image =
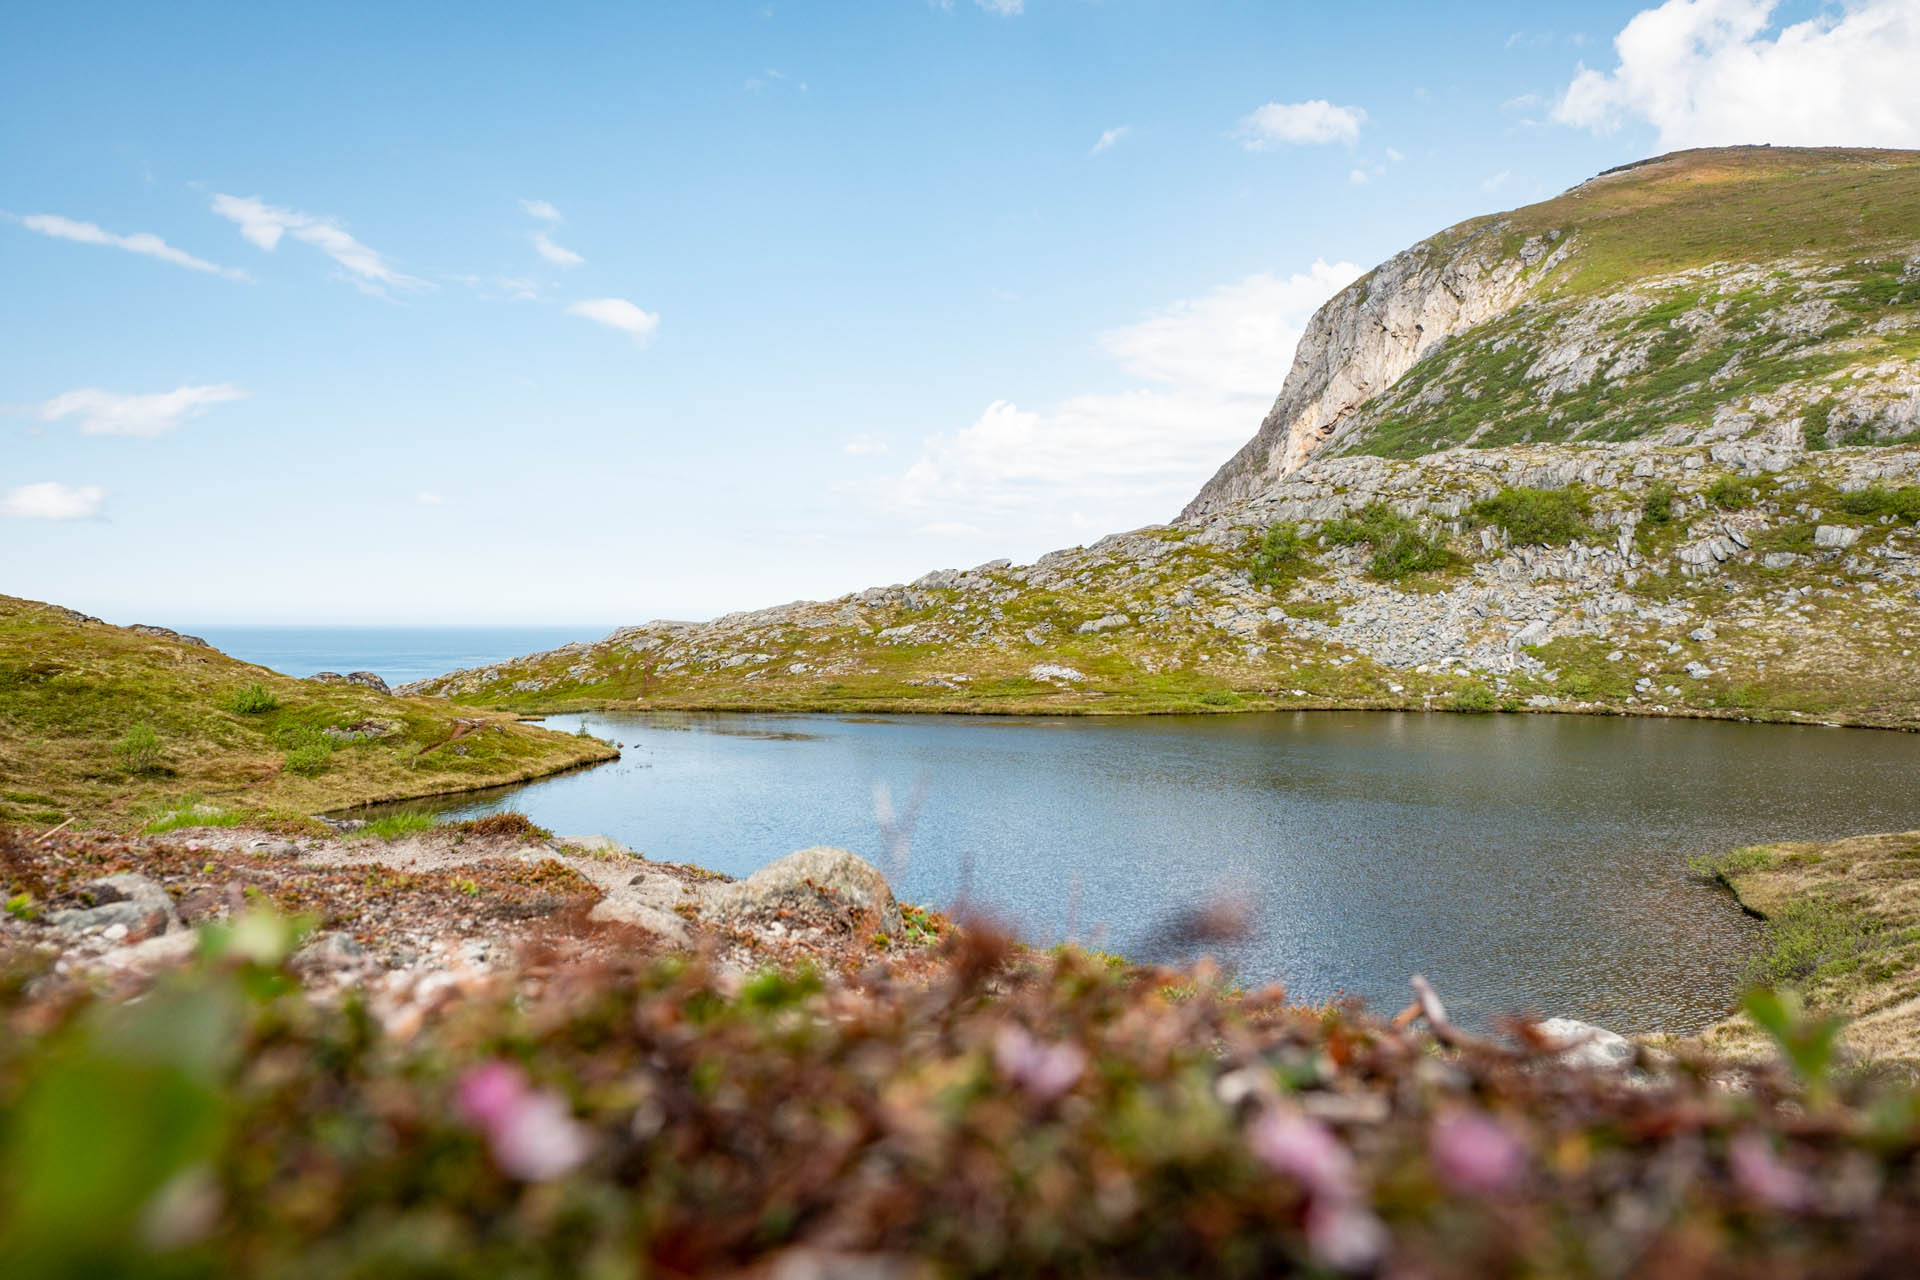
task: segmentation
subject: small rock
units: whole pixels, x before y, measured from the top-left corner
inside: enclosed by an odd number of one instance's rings
[[[55,927],[75,932],[98,928],[106,931],[120,925],[125,931],[115,937],[131,936],[137,941],[182,928],[172,897],[158,882],[138,873],[121,873],[96,880],[82,887],[81,893],[94,905],[52,912],[46,919]]]
[[[1824,549],[1841,549],[1851,546],[1858,540],[1860,530],[1848,526],[1826,525],[1816,526],[1814,537],[1814,546]]]
[[[828,906],[851,907],[875,914],[877,930],[896,936],[903,926],[899,907],[884,876],[874,866],[847,850],[825,846],[818,846],[791,853],[740,881],[726,886],[713,895],[717,906],[725,914],[749,914],[789,907]]]

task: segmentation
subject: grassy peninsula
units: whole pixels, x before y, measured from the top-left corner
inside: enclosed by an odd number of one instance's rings
[[[313,813],[355,804],[427,795],[524,780],[618,754],[597,739],[554,733],[496,713],[459,710],[439,701],[397,697],[361,685],[295,679],[234,659],[189,638],[104,624],[59,606],[0,596],[0,823],[50,827],[64,822],[125,832],[151,826],[274,821],[300,823]]]

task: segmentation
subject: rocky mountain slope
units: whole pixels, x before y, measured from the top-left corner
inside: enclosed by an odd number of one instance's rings
[[[1517,442],[1652,439],[1670,443],[1755,438],[1782,444],[1880,443],[1920,434],[1920,265],[1920,152],[1735,148],[1679,153],[1604,174],[1548,202],[1458,225],[1397,255],[1332,299],[1311,321],[1281,394],[1254,439],[1209,482],[1185,514],[1199,515],[1247,497],[1324,450],[1410,457],[1461,444],[1485,447]]]
[[[1920,153],[1758,150],[1682,153],[1601,177],[1549,203],[1461,225],[1401,254],[1334,299],[1316,316],[1272,414],[1176,521],[1051,554],[1026,567],[999,562],[821,602],[802,602],[699,624],[653,623],[585,644],[423,682],[408,691],[521,710],[620,707],[1114,712],[1335,706],[1563,709],[1919,725],[1920,449],[1909,440],[1920,428]]]

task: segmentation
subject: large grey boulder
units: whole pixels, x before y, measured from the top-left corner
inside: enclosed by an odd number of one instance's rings
[[[151,937],[183,928],[171,896],[165,888],[149,877],[138,873],[120,873],[94,881],[83,887],[80,894],[91,905],[51,912],[47,922],[55,927],[74,932],[123,926],[128,936],[137,939]]]
[[[884,875],[866,861],[844,849],[819,845],[789,854],[741,881],[714,890],[715,906],[724,914],[747,917],[789,909],[804,913],[824,908],[851,908],[873,914],[877,930],[894,936],[903,929],[899,906]]]
[[[1553,1056],[1562,1065],[1599,1069],[1626,1068],[1634,1063],[1636,1052],[1633,1045],[1621,1036],[1604,1028],[1574,1019],[1555,1017],[1536,1023],[1536,1030],[1561,1047]]]

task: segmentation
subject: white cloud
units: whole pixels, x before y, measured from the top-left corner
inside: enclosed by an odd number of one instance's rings
[[[171,246],[159,236],[145,232],[122,235],[110,232],[92,223],[49,214],[34,214],[19,219],[28,229],[44,235],[83,243],[115,247],[196,271],[213,274],[237,281],[248,281],[252,278],[242,270],[223,267]]]
[[[567,307],[568,314],[582,317],[625,332],[632,336],[637,345],[644,345],[657,329],[660,317],[656,314],[647,312],[631,302],[620,298],[584,299]]]
[[[1503,170],[1481,181],[1481,189],[1489,194],[1497,192],[1509,182],[1512,176],[1510,171]]]
[[[1582,67],[1553,109],[1555,121],[1609,135],[1630,120],[1643,120],[1657,128],[1661,150],[1743,143],[1911,147],[1920,144],[1920,8],[1916,0],[1859,0],[1776,29],[1772,21],[1778,0],[1671,0],[1633,17],[1613,41],[1619,65],[1609,72]]]
[[[435,492],[422,490],[416,494],[416,504],[423,506],[447,506],[452,505],[451,500]]]
[[[1323,98],[1292,104],[1268,103],[1241,119],[1237,135],[1248,150],[1264,150],[1279,144],[1319,144],[1356,141],[1361,127],[1367,118],[1364,109],[1353,106],[1336,106]]]
[[[1082,537],[1090,529],[1110,531],[1168,518],[1233,451],[1247,440],[1280,387],[1307,320],[1323,301],[1362,273],[1355,265],[1317,262],[1309,271],[1284,277],[1262,274],[1167,307],[1137,323],[1098,335],[1099,346],[1131,376],[1158,385],[1072,396],[1040,410],[996,400],[970,426],[926,438],[914,462],[871,495],[881,510],[914,521],[915,532],[960,525],[986,529],[1035,551]]]
[[[976,4],[983,9],[1000,17],[1008,17],[1020,15],[1024,10],[1024,0],[976,0]]]
[[[1368,180],[1368,175],[1363,169],[1355,168],[1349,172],[1349,182],[1356,185],[1365,184]]]
[[[937,522],[918,527],[913,532],[918,535],[948,538],[971,538],[984,536],[985,531],[973,525],[958,521],[953,522]]]
[[[847,441],[843,446],[843,452],[848,455],[859,456],[881,455],[889,452],[889,446],[884,440],[870,433],[862,433]]]
[[[216,194],[212,202],[213,212],[237,224],[243,236],[262,250],[272,251],[286,234],[327,254],[347,273],[349,280],[365,290],[384,296],[385,287],[415,289],[432,287],[427,282],[405,274],[392,267],[380,253],[358,241],[337,222],[331,219],[266,204],[258,198]]]
[[[554,243],[544,231],[534,232],[532,238],[535,247],[540,256],[550,262],[566,268],[570,268],[583,264],[586,260],[579,254]]]
[[[66,392],[39,405],[39,417],[49,422],[77,416],[82,434],[151,437],[162,435],[199,416],[211,406],[247,398],[248,392],[230,384],[182,386],[170,392],[130,395],[90,388]]]
[[[1104,130],[1090,151],[1089,155],[1098,155],[1110,149],[1126,138],[1131,132],[1130,126],[1124,125]]]
[[[556,206],[544,200],[535,200],[521,199],[519,203],[525,213],[539,220],[555,223],[565,220]]]
[[[1387,147],[1385,153],[1386,157],[1389,163],[1397,164],[1404,160],[1404,154],[1395,148]]]
[[[19,519],[70,520],[90,518],[98,513],[107,493],[99,486],[69,486],[56,482],[42,482],[20,486],[0,493],[0,515]]]

